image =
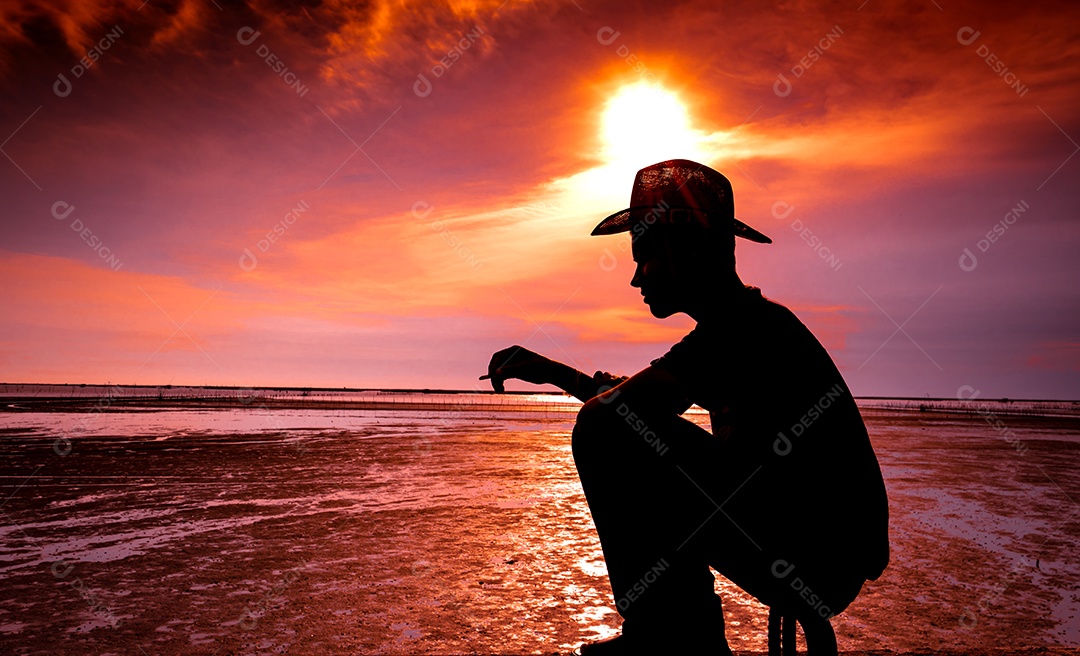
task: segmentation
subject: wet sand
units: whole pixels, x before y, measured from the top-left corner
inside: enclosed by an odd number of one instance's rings
[[[576,476],[568,444],[573,413],[403,410],[224,409],[135,411],[113,407],[105,412],[0,413],[3,473],[0,536],[0,652],[16,654],[565,653],[584,640],[615,634],[621,622],[611,600],[601,553]],[[980,417],[866,409],[864,413],[883,467],[891,502],[892,563],[846,612],[833,620],[842,652],[1079,653],[1035,648],[1080,645],[1080,419],[1002,416],[1008,434]],[[765,608],[719,578],[731,646],[739,652],[765,652]]]

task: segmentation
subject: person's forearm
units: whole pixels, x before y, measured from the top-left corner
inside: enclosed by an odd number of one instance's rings
[[[551,383],[558,387],[568,394],[586,402],[597,393],[587,382],[592,380],[582,372],[562,363],[554,363]]]
[[[598,395],[602,389],[613,386],[625,379],[601,380],[561,363],[555,363],[553,370],[551,383],[563,390],[568,394],[584,402],[588,401]]]

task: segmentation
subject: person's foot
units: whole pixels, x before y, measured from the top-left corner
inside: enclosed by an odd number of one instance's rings
[[[692,603],[669,604],[661,610],[625,620],[620,635],[602,640],[581,645],[574,653],[583,656],[617,656],[645,654],[685,654],[713,656],[733,656],[726,639],[724,617],[721,599],[713,593]]]
[[[575,656],[629,656],[679,653],[714,656],[733,656],[724,635],[672,635],[667,640],[655,635],[644,636],[636,634],[628,636],[624,633],[601,641],[583,644],[574,651]]]
[[[642,653],[640,650],[635,650],[626,636],[622,634],[595,642],[585,643],[573,651],[574,656],[620,656],[626,654]]]

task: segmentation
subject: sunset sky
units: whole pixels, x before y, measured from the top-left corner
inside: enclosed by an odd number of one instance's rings
[[[773,238],[772,246],[740,241],[736,252],[741,278],[795,311],[827,347],[856,395],[953,396],[965,385],[988,397],[1080,399],[1080,144],[1080,5],[1065,1],[1040,4],[943,0],[752,3],[704,1],[658,3],[592,0],[415,2],[164,0],[3,2],[0,6],[0,275],[3,287],[0,381],[473,389],[493,350],[517,343],[583,369],[633,374],[693,327],[688,317],[656,321],[628,284],[633,269],[625,236],[589,237],[593,224],[628,203],[634,170],[667,158],[697,159],[729,175],[740,219]]]

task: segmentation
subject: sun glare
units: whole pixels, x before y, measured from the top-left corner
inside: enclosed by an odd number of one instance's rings
[[[692,127],[685,107],[676,95],[656,85],[636,84],[622,87],[607,103],[603,115],[603,139],[606,158],[613,164],[626,164],[637,168],[669,158],[694,158],[700,156],[699,135]]]

